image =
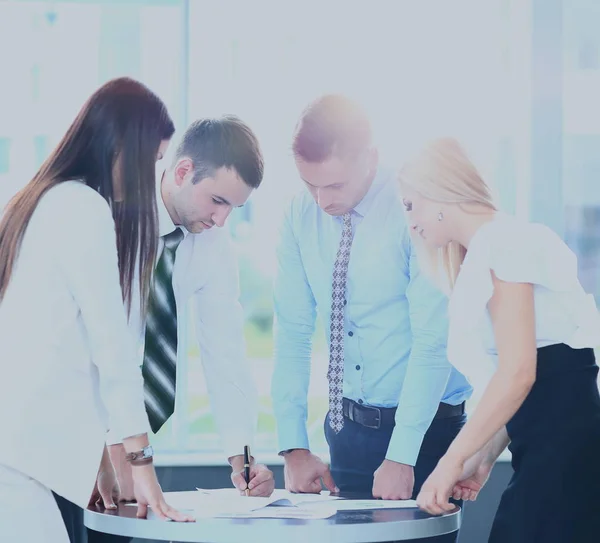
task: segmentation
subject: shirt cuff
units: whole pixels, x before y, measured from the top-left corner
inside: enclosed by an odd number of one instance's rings
[[[291,449],[310,449],[308,435],[304,421],[281,421],[278,425],[278,436],[279,452]]]
[[[387,450],[386,459],[415,467],[424,436],[424,434],[414,428],[408,427],[397,426],[394,430]]]

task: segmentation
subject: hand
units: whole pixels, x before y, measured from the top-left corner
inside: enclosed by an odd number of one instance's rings
[[[102,505],[105,509],[109,509],[113,510],[117,509],[116,501],[117,503],[119,501],[120,491],[119,484],[114,470],[111,465],[109,470],[106,466],[101,466],[97,478],[91,497],[89,501],[89,506],[95,506]]]
[[[372,492],[374,498],[381,498],[387,500],[407,500],[411,498],[413,492],[414,482],[414,470],[413,466],[408,465],[385,459],[381,465],[375,472]]]
[[[322,488],[321,481],[330,492],[340,492],[332,477],[328,466],[317,456],[313,454],[307,449],[297,449],[290,452],[285,455],[285,466],[284,470],[285,486],[286,490],[291,492],[306,493],[320,493]]]
[[[141,466],[132,466],[132,471],[134,486],[134,494],[138,504],[137,518],[147,518],[147,507],[150,506],[156,516],[163,520],[169,519],[177,521],[189,522],[195,519],[174,509],[165,502],[163,493],[157,479],[154,467],[152,464]]]
[[[455,508],[455,505],[449,502],[450,495],[452,496],[455,485],[461,479],[464,469],[464,463],[444,456],[424,483],[417,497],[417,504],[420,508],[433,515],[441,515]]]
[[[273,492],[275,485],[273,472],[267,468],[264,464],[252,464],[250,468],[250,479],[249,484],[244,480],[244,470],[232,471],[231,478],[234,485],[243,495],[247,487],[250,491],[249,496],[262,497],[269,497]]]
[[[452,497],[456,500],[475,501],[481,489],[486,483],[494,463],[487,463],[481,459],[481,455],[477,454],[465,462],[465,466],[461,475],[460,479],[456,484],[453,489]]]
[[[120,490],[119,501],[127,502],[131,502],[135,501],[134,493],[134,489],[131,464],[126,459],[126,452],[122,444],[107,446],[111,462],[115,470]]]
[[[118,501],[120,492],[114,468],[105,445],[102,455],[96,481],[88,505],[93,506],[99,505],[101,501],[105,509],[117,509],[115,501]]]

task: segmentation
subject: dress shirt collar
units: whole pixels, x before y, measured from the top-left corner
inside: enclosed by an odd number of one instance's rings
[[[390,172],[383,167],[379,166],[372,182],[371,186],[361,201],[354,207],[353,211],[362,218],[365,217],[385,182],[389,180]]]
[[[162,183],[167,172],[163,171],[156,184],[156,196],[158,212],[159,236],[162,237],[174,231],[177,226],[181,229],[184,234],[184,239],[189,233],[186,228],[180,225],[175,225],[169,213],[163,200],[161,189]]]

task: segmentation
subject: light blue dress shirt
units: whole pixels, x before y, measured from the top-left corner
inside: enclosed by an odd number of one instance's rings
[[[386,459],[414,466],[425,434],[441,401],[455,406],[471,396],[472,389],[466,378],[452,367],[446,357],[447,328],[447,297],[419,272],[401,204],[397,196],[393,172],[380,167],[371,187],[363,199],[352,211],[353,237],[347,280],[347,302],[345,316],[345,343],[344,396],[366,405],[382,407],[397,407],[395,426],[387,452]],[[332,217],[320,209],[307,190],[292,200],[285,217],[277,250],[278,268],[274,291],[275,329],[275,367],[272,383],[273,406],[278,428],[279,449],[309,448],[306,425],[312,339],[318,310],[326,329],[328,341],[331,309],[332,273],[342,229],[341,217]]]

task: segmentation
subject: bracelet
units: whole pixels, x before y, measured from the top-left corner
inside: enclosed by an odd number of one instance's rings
[[[133,466],[143,466],[152,463],[154,454],[153,450],[151,446],[146,446],[142,450],[126,454],[125,459]]]
[[[138,466],[144,466],[153,463],[153,459],[154,458],[151,457],[147,458],[141,458],[132,460],[128,460],[131,466],[137,467]]]

